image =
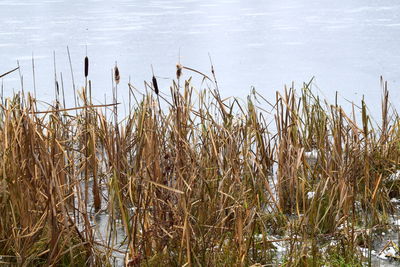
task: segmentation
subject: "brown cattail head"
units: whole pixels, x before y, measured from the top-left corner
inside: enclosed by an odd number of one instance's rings
[[[176,66],[177,70],[176,72],[177,78],[178,79],[179,79],[182,73],[182,70],[183,66],[182,65],[178,63]]]
[[[154,75],[153,74],[152,80],[153,86],[156,94],[157,94],[158,96],[159,92],[157,81]]]
[[[84,62],[84,69],[85,77],[89,76],[88,75],[89,65],[89,60],[87,56],[86,55]]]
[[[56,97],[58,98],[60,92],[59,91],[59,85],[58,81],[55,81],[56,93]]]
[[[117,66],[115,66],[114,71],[114,75],[115,83],[118,84],[119,84],[120,78],[119,70]]]

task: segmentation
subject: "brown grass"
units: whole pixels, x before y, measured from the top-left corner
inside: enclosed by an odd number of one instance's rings
[[[91,91],[90,80],[81,91],[82,106],[69,109],[55,108],[43,113],[36,110],[35,100],[28,95],[22,107],[23,98],[17,94],[0,106],[0,247],[1,262],[22,265],[111,265],[110,257],[120,251],[125,255],[125,264],[129,266],[248,266],[254,264],[283,264],[287,266],[317,266],[339,262],[356,265],[367,260],[359,252],[358,247],[372,248],[374,231],[383,228],[393,210],[390,198],[400,196],[399,182],[390,178],[399,168],[399,119],[390,106],[386,83],[383,83],[382,124],[378,126],[371,122],[365,102],[348,114],[336,103],[331,106],[312,94],[307,83],[298,95],[293,88],[277,93],[273,106],[254,91],[250,94],[245,105],[235,98],[221,99],[217,89],[212,88],[195,93],[189,78],[180,89],[175,81],[171,87],[171,96],[166,101],[167,108],[161,110],[159,101],[165,99],[151,94],[141,96],[130,91],[136,101],[126,119],[118,122],[117,107],[117,85],[114,89],[114,120],[101,110],[107,106],[93,106],[87,91]],[[99,231],[95,226],[97,217],[108,213],[108,227]],[[124,233],[123,247],[118,248],[117,228],[122,226]],[[286,251],[278,258],[275,249],[278,242],[285,244]],[[115,67],[115,84],[119,83],[119,70]],[[153,75],[153,86],[157,94],[159,89]],[[272,106],[272,114],[262,111],[268,106]]]

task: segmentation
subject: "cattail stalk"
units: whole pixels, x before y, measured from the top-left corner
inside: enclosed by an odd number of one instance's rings
[[[89,77],[88,76],[89,66],[89,60],[87,56],[86,55],[84,62],[84,70],[85,78]]]
[[[157,85],[157,80],[153,74],[152,81],[155,93],[158,95],[159,94],[158,83]]]
[[[183,67],[179,62],[176,66],[177,69],[176,74],[178,80],[179,80],[182,74],[182,71]]]
[[[120,75],[119,70],[117,66],[117,64],[114,68],[114,79],[116,84],[118,85],[120,81]]]

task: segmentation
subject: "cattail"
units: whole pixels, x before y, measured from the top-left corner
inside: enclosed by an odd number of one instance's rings
[[[154,75],[153,74],[152,81],[155,93],[156,93],[158,96],[159,92],[157,81]]]
[[[177,79],[179,79],[182,73],[182,70],[183,66],[182,65],[178,63],[176,66],[177,69],[176,73]]]
[[[117,66],[115,66],[114,71],[114,77],[116,84],[119,84],[120,78],[119,70]]]
[[[59,95],[59,85],[58,81],[55,81],[56,93],[56,97],[60,96]]]
[[[87,56],[86,55],[84,63],[84,68],[85,76],[87,79],[89,67],[89,60]]]

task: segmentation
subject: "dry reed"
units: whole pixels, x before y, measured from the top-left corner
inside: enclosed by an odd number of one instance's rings
[[[298,96],[293,88],[277,93],[272,116],[261,110],[270,104],[254,90],[243,105],[238,99],[221,99],[215,87],[195,94],[189,78],[180,90],[173,81],[168,108],[161,110],[158,97],[133,95],[136,102],[127,118],[119,123],[116,109],[113,123],[100,109],[108,105],[93,106],[85,85],[81,94],[83,106],[69,109],[53,109],[43,113],[36,109],[35,100],[28,95],[25,106],[19,93],[0,105],[0,254],[4,263],[23,265],[111,265],[110,257],[122,252],[126,266],[230,266],[247,266],[255,264],[281,264],[287,266],[318,266],[338,263],[358,265],[368,260],[359,251],[360,246],[372,250],[373,232],[383,229],[394,209],[389,198],[400,196],[400,182],[392,177],[400,167],[399,119],[390,106],[386,83],[383,90],[381,126],[372,125],[364,100],[359,112],[346,113],[337,103],[331,106],[311,93],[310,84],[305,84]],[[108,214],[107,226],[99,230],[96,226],[96,217]],[[124,234],[123,247],[118,249],[117,227],[122,227]],[[284,242],[286,250],[279,258],[275,247],[278,242]],[[152,83],[155,93],[159,93],[157,82],[153,73]],[[119,69],[114,67],[114,82],[119,83]],[[88,59],[85,58],[84,75],[88,78]],[[182,69],[194,70],[178,65],[177,78],[181,76]],[[361,115],[361,125],[355,118]],[[114,105],[117,100],[115,87]],[[68,114],[75,109],[76,115]]]

